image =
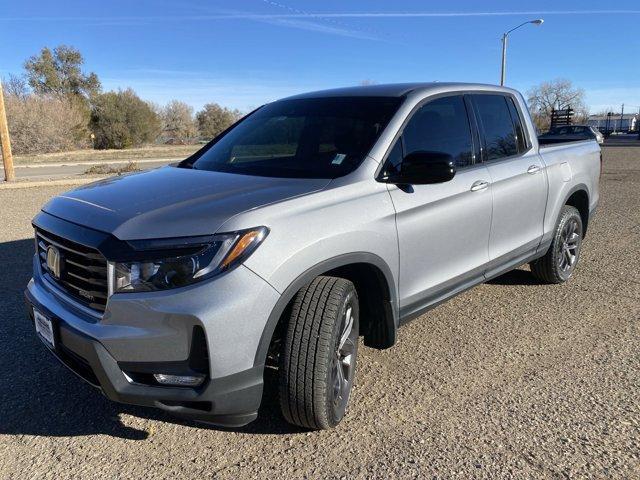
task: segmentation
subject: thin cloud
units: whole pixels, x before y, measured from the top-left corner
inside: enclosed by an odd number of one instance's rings
[[[351,13],[319,12],[271,14],[245,13],[231,13],[196,15],[186,15],[130,17],[96,17],[64,16],[0,17],[0,21],[10,22],[19,21],[39,21],[98,22],[172,22],[222,20],[261,20],[294,19],[347,18],[435,18],[458,17],[481,17],[531,15],[615,15],[619,14],[630,15],[640,15],[640,10],[566,10],[560,11],[542,10],[524,11],[467,12],[355,12]]]
[[[307,11],[278,2],[271,0],[262,0],[263,3],[271,7],[279,8],[288,12],[286,15],[291,15],[291,17],[283,18],[274,21],[287,23],[291,26],[295,26],[295,22],[301,21],[295,19],[309,19],[318,20],[323,23],[313,22],[306,23],[307,26],[311,25],[313,30],[322,32],[329,33],[356,38],[372,40],[381,40],[379,33],[374,31],[370,28],[366,28],[364,32],[362,28],[353,29],[353,27],[334,17],[314,17]],[[226,11],[225,13],[246,13],[235,11]],[[219,9],[217,13],[223,13]],[[327,23],[333,25],[327,27]]]
[[[289,14],[266,14],[265,16],[279,17],[284,18],[303,18],[307,17],[312,18],[413,18],[432,17],[436,18],[441,17],[476,17],[499,16],[534,15],[587,15],[610,14],[640,14],[640,10],[582,10],[548,11],[539,10],[537,11],[509,11],[487,12],[366,12],[344,13],[311,13]]]
[[[306,21],[293,17],[291,18],[251,18],[250,20],[260,21],[274,25],[293,28],[302,30],[322,33],[339,36],[368,40],[380,40],[379,38],[361,31],[326,25]]]
[[[255,21],[272,25],[322,33],[338,36],[377,41],[381,39],[373,34],[339,25],[326,25],[311,21],[320,17],[290,14],[278,15],[242,13],[204,15],[129,17],[82,17],[72,16],[50,17],[0,17],[0,22],[65,22],[81,24],[85,26],[102,26],[125,27],[149,25],[155,23],[196,22],[234,20],[244,20]]]
[[[496,17],[533,15],[537,16],[604,15],[640,15],[640,10],[623,9],[579,10],[549,10],[470,12],[307,12],[284,6],[290,12],[286,13],[267,13],[227,12],[212,14],[186,15],[100,17],[61,16],[57,17],[8,17],[0,18],[0,22],[70,22],[90,27],[103,26],[128,27],[149,25],[155,23],[198,22],[236,20],[244,20],[260,22],[282,27],[371,41],[390,42],[388,37],[372,29],[354,28],[338,21],[341,19],[406,19],[429,18]],[[331,22],[331,26],[317,21]]]

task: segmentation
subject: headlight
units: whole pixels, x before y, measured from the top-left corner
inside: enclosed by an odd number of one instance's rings
[[[248,257],[266,237],[268,230],[265,226],[253,229],[207,237],[135,241],[129,242],[133,248],[141,252],[142,261],[109,262],[109,293],[156,291],[186,286],[219,274],[236,266]]]

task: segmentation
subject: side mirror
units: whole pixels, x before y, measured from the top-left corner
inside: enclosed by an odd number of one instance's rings
[[[414,185],[443,183],[451,180],[455,175],[456,171],[454,159],[451,155],[441,152],[425,151],[418,151],[405,156],[402,162],[400,172],[391,174],[386,180],[390,183]]]

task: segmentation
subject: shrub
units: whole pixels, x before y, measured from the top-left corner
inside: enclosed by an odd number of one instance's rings
[[[132,89],[123,90],[109,92],[95,96],[92,109],[90,126],[95,136],[94,145],[95,149],[121,149],[139,146],[154,141],[160,131],[160,121],[159,117],[148,103],[140,99]]]
[[[88,113],[84,105],[71,99],[57,98],[32,94],[20,96],[11,94],[6,96],[5,102],[13,152],[18,155],[23,154],[47,153],[88,147],[90,142],[89,132],[87,128],[88,118]]]
[[[121,175],[125,173],[136,172],[141,171],[138,165],[135,161],[129,161],[128,163],[123,165],[117,166],[105,164],[100,164],[94,165],[85,170],[84,175],[109,175],[114,174]]]
[[[198,112],[196,116],[200,132],[203,137],[209,138],[213,138],[223,131],[235,122],[241,117],[241,113],[237,110],[231,110],[214,103],[209,103],[204,106],[202,110]]]

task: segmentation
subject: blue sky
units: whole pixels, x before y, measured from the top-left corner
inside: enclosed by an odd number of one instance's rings
[[[210,101],[245,110],[284,96],[310,90],[355,85],[367,79],[379,83],[415,81],[465,81],[498,83],[501,33],[526,20],[542,17],[546,22],[540,27],[528,25],[511,34],[508,54],[507,84],[525,92],[532,85],[553,78],[568,78],[587,92],[587,101],[593,112],[625,102],[627,111],[640,109],[640,7],[628,2],[576,1],[437,1],[396,0],[320,1],[214,0],[60,1],[34,0],[10,3],[4,0],[0,15],[0,75],[21,72],[24,60],[44,47],[65,43],[79,48],[86,58],[86,68],[99,74],[105,89],[133,87],[142,98],[163,104],[176,97],[198,108]]]

